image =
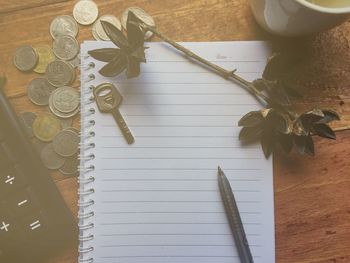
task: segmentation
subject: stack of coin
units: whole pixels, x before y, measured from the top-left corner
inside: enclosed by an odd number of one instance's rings
[[[52,113],[56,115],[58,117],[64,119],[71,118],[77,114],[79,112],[80,108],[80,98],[79,94],[74,88],[68,87],[60,87],[55,90],[51,95],[49,99],[49,107]]]
[[[75,81],[76,75],[74,68],[67,62],[60,60],[56,60],[48,64],[48,65],[46,69],[46,77],[49,83],[54,86],[57,87],[61,87],[69,85]]]
[[[78,25],[74,18],[68,15],[57,16],[51,23],[50,28],[50,33],[53,39],[53,52],[57,59],[48,64],[45,73],[48,80],[53,86],[57,87],[61,87],[69,85],[74,82],[76,77],[76,73],[74,69],[80,64],[79,47],[78,40],[77,42],[76,37],[79,31]]]
[[[53,149],[55,153],[59,156],[64,159],[63,165],[58,168],[62,174],[67,175],[75,175],[78,171],[78,155],[79,143],[80,139],[79,134],[74,128],[69,128],[64,130],[57,134],[52,143]]]

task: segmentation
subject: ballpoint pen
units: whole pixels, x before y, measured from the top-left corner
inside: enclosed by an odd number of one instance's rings
[[[236,202],[229,182],[227,178],[224,173],[220,167],[218,167],[218,182],[221,195],[225,209],[226,213],[231,229],[235,242],[237,248],[241,263],[254,263],[253,258],[249,246],[243,226],[242,222]]]

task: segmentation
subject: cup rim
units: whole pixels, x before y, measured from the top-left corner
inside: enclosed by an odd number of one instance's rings
[[[317,11],[325,13],[334,14],[343,14],[350,13],[350,6],[348,7],[334,7],[328,8],[330,7],[325,7],[309,2],[305,0],[294,0],[297,2],[302,5],[314,10]]]

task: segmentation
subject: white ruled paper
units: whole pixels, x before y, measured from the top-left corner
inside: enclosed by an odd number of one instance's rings
[[[92,61],[96,64],[95,69],[86,70],[85,75],[96,74],[95,79],[83,85],[82,92],[90,86],[108,82],[114,83],[125,98],[119,108],[135,138],[134,145],[128,145],[111,115],[100,113],[93,103],[92,107],[96,109],[94,130],[96,134],[94,141],[96,147],[93,151],[95,170],[94,195],[93,240],[90,244],[95,248],[90,256],[98,263],[236,263],[240,262],[219,192],[217,180],[217,167],[221,166],[231,183],[254,259],[258,263],[271,263],[275,261],[274,244],[273,182],[272,161],[265,159],[259,145],[242,146],[238,139],[239,129],[237,122],[247,112],[261,108],[258,102],[238,85],[211,72],[206,68],[188,60],[165,43],[146,43],[150,48],[146,50],[147,64],[142,64],[140,77],[128,80],[124,75],[113,78],[102,77],[97,71],[105,64],[86,57],[85,65]],[[237,68],[237,74],[250,80],[260,77],[270,49],[265,42],[207,42],[202,43],[182,43],[187,47],[209,60],[229,70]],[[82,56],[89,50],[114,46],[108,42],[91,42],[82,44]]]

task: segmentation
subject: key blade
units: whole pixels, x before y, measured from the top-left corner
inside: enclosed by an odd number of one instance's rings
[[[120,129],[124,137],[129,145],[134,143],[135,140],[126,122],[121,114],[118,109],[114,111],[113,110],[112,114]]]
[[[122,96],[118,90],[113,84],[109,83],[103,83],[94,88],[93,92],[95,99],[95,100],[100,111],[106,113],[106,112],[110,112],[118,108],[118,107],[122,102],[123,99]]]

